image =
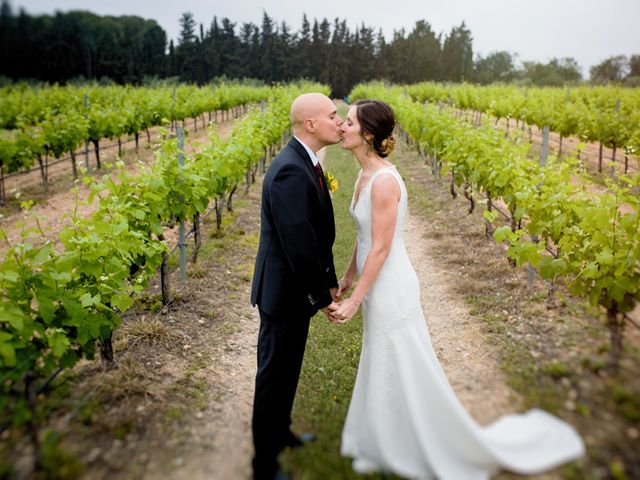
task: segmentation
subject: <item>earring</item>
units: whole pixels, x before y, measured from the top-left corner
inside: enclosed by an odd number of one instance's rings
[[[367,143],[366,139],[363,139],[362,142],[363,145],[367,144]]]

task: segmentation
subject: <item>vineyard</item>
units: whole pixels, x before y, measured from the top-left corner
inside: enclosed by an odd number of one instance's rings
[[[615,372],[622,352],[624,323],[640,299],[640,223],[638,191],[640,175],[619,177],[617,182],[607,179],[606,191],[594,193],[585,187],[589,183],[576,159],[551,157],[541,162],[528,157],[529,144],[507,138],[489,126],[479,128],[440,111],[437,106],[417,104],[403,93],[401,89],[391,90],[381,85],[359,86],[351,93],[354,98],[385,98],[395,108],[404,133],[430,161],[436,174],[450,175],[452,196],[456,195],[455,186],[462,186],[472,211],[479,195],[483,194],[482,203],[486,205],[487,234],[492,233],[496,241],[509,243],[508,256],[519,265],[530,264],[554,288],[555,282],[564,282],[572,293],[588,298],[591,304],[604,308],[611,337],[609,368]],[[494,200],[501,200],[507,205],[509,225],[493,228],[499,214],[494,208]],[[640,107],[632,112],[638,114]]]
[[[100,168],[100,141],[106,139],[117,140],[121,151],[121,136],[134,135],[137,148],[140,133],[144,131],[150,141],[149,128],[171,122],[172,128],[176,121],[192,118],[196,119],[206,113],[211,122],[211,114],[217,110],[228,112],[234,107],[266,100],[270,93],[268,87],[256,88],[245,86],[226,86],[202,88],[182,85],[156,88],[106,87],[81,88],[77,87],[50,87],[39,89],[29,89],[19,86],[0,89],[0,165],[0,205],[6,202],[4,175],[29,170],[37,160],[43,186],[48,189],[49,156],[58,159],[68,153],[74,178],[78,177],[76,151],[80,146],[85,145],[85,167],[89,168],[89,143],[95,153],[96,166]],[[203,128],[207,122],[203,116],[202,122]]]
[[[508,120],[516,120],[515,128],[527,128],[531,137],[531,127],[536,126],[540,130],[546,127],[559,135],[558,157],[562,156],[563,139],[574,136],[583,142],[593,142],[598,144],[598,172],[603,173],[603,146],[612,149],[610,161],[615,164],[617,152],[622,151],[623,165],[617,168],[628,174],[630,160],[635,159],[634,171],[638,172],[637,155],[640,151],[640,91],[616,87],[592,87],[519,89],[511,86],[496,86],[482,87],[467,85],[445,85],[430,83],[423,83],[407,87],[406,93],[417,102],[446,103],[474,113],[479,124],[482,113],[498,121],[502,119]],[[578,147],[577,155],[584,148],[583,144]],[[612,164],[612,171],[616,170]]]
[[[212,214],[218,232],[241,192],[245,194],[289,135],[289,107],[295,96],[307,91],[329,91],[324,85],[305,83],[271,87],[254,87],[232,84],[204,87],[185,86],[150,88],[116,87],[5,87],[0,92],[0,186],[8,175],[21,175],[34,168],[39,171],[43,190],[49,189],[49,158],[69,160],[77,200],[59,232],[53,234],[40,226],[34,214],[35,229],[22,226],[19,240],[0,229],[5,255],[0,265],[0,389],[0,433],[13,429],[27,432],[36,470],[44,469],[42,431],[46,426],[47,397],[57,385],[56,379],[98,357],[104,372],[113,371],[118,361],[114,340],[128,311],[149,299],[150,286],[157,284],[159,316],[165,316],[177,295],[170,271],[179,265],[180,278],[190,289],[194,278],[185,279],[186,263],[195,266],[204,243],[202,228],[205,218]],[[425,83],[405,87],[373,83],[356,86],[349,99],[376,98],[388,102],[396,111],[398,133],[407,145],[399,150],[405,163],[409,150],[421,161],[401,165],[417,176],[422,169],[453,197],[464,196],[469,214],[483,208],[481,229],[503,246],[511,265],[526,266],[530,283],[535,276],[542,278],[549,306],[560,297],[566,302],[591,304],[578,315],[595,316],[608,340],[606,362],[596,368],[614,379],[637,346],[624,342],[629,330],[640,326],[635,315],[640,299],[640,179],[637,162],[640,145],[640,95],[636,90],[618,88],[528,89]],[[317,350],[336,348],[334,354],[348,366],[357,361],[357,337],[335,337],[335,330],[317,331],[320,339],[311,345],[307,378],[328,384],[302,386],[302,391],[323,391],[317,400],[303,393],[303,404],[322,420],[339,417],[350,388],[342,365],[328,364]],[[575,137],[612,149],[614,164],[618,150],[624,152],[624,162],[595,189],[576,150],[540,156],[523,133],[531,126],[552,130],[562,138]],[[101,168],[100,142],[132,137],[136,140],[156,127],[161,141],[153,147],[153,162],[139,164],[136,174],[126,171],[121,162],[104,170],[104,176],[86,175],[89,144],[94,151],[96,170]],[[295,457],[289,460],[297,473],[342,469],[346,465]],[[245,114],[235,120],[228,135],[218,135],[212,112],[241,109]],[[202,144],[185,145],[183,126],[188,117],[208,131]],[[342,187],[334,196],[334,205],[349,204],[350,184],[338,175],[352,159],[332,160]],[[252,258],[243,258],[239,282],[247,282]],[[335,445],[320,444],[316,456],[334,455]],[[496,129],[501,118],[517,120],[516,128]],[[80,183],[90,190],[86,202],[78,198]],[[243,354],[253,362],[253,343],[246,343]],[[615,473],[617,458],[601,460]],[[251,255],[251,245],[240,245],[241,255]],[[21,206],[27,213],[34,203],[27,198]],[[230,298],[232,303],[248,303],[248,298]],[[83,206],[91,206],[89,215],[78,214]],[[238,245],[225,244],[231,257]],[[85,160],[77,153],[84,145]]]
[[[37,437],[37,397],[62,370],[71,368],[82,358],[93,358],[99,341],[101,360],[108,366],[113,364],[112,335],[121,323],[120,318],[160,269],[163,280],[164,303],[169,303],[168,273],[168,246],[164,238],[164,227],[192,219],[195,242],[199,245],[199,215],[206,213],[212,200],[219,218],[225,205],[231,209],[232,196],[241,182],[251,183],[259,166],[264,168],[265,156],[270,146],[281,142],[288,125],[288,109],[293,98],[302,92],[322,90],[322,86],[305,84],[299,87],[223,90],[227,108],[266,99],[263,108],[254,108],[238,123],[225,141],[219,140],[212,128],[209,144],[190,155],[186,154],[177,137],[168,135],[156,152],[155,161],[138,176],[115,172],[100,179],[84,178],[92,190],[87,203],[97,202],[95,212],[87,219],[72,214],[69,224],[57,236],[63,248],[59,251],[45,230],[23,231],[21,243],[8,245],[5,260],[0,264],[0,283],[2,290],[0,312],[3,328],[0,334],[0,375],[3,389],[0,403],[3,424],[27,425],[32,433],[36,465],[42,464]],[[208,102],[186,103],[182,113],[194,117],[211,108],[222,108],[217,98],[210,98]],[[68,131],[61,124],[78,118],[78,113],[72,109],[53,117],[63,135]],[[73,131],[64,147],[71,151],[87,132]],[[23,128],[20,132],[48,131],[43,127],[32,126]],[[95,115],[118,117],[107,109]],[[25,168],[27,156],[13,155],[11,159],[23,158]],[[46,117],[39,126],[47,125]],[[28,200],[23,206],[29,208]]]

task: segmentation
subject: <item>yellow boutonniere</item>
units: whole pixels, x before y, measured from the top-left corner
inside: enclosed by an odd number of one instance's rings
[[[327,186],[330,192],[332,193],[337,190],[339,186],[339,182],[338,181],[333,174],[329,171],[325,171],[324,174],[325,183]]]

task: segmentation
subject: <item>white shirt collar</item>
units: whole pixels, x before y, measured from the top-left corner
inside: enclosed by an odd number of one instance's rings
[[[318,164],[319,160],[316,155],[304,142],[294,135],[294,137],[303,146],[308,153],[310,157],[314,167]]]

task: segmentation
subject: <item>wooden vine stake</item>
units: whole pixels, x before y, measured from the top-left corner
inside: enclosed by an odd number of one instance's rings
[[[193,220],[194,242],[194,251],[192,257],[192,263],[197,263],[197,256],[202,242],[201,231],[201,227],[200,212],[195,212]]]
[[[179,227],[179,270],[180,272],[179,277],[180,285],[184,283],[186,276],[186,242],[185,223],[184,219],[181,219]],[[177,126],[178,150],[178,162],[180,166],[184,166],[184,135],[183,126]]]
[[[162,300],[163,305],[168,305],[170,301],[170,288],[169,265],[169,252],[164,254],[160,269]],[[158,240],[163,241],[165,240],[164,235],[158,235]]]
[[[87,171],[89,171],[90,164],[89,161],[89,140],[85,140],[85,166]],[[88,112],[89,105],[88,100],[88,95],[86,92],[84,95],[84,104],[85,112]]]

